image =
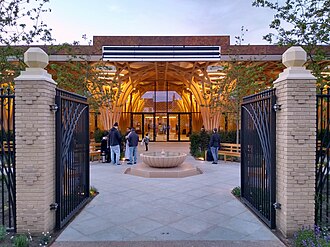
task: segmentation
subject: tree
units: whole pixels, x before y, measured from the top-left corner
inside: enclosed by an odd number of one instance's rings
[[[234,119],[236,122],[236,132],[237,142],[238,144],[239,136],[241,107],[240,107],[244,97],[255,93],[259,92],[267,87],[270,83],[271,79],[266,76],[264,67],[255,62],[250,62],[234,61],[225,68],[225,70],[227,75],[221,83],[220,88],[222,96],[222,101],[219,101],[223,112],[229,112],[233,113]]]
[[[119,120],[122,107],[118,102],[118,100],[122,92],[122,86],[119,79],[119,73],[114,70],[113,66],[109,66],[104,61],[92,62],[90,60],[90,55],[79,56],[74,53],[74,47],[80,44],[74,41],[72,45],[66,44],[55,48],[54,53],[60,50],[69,56],[69,59],[63,63],[54,63],[50,64],[51,73],[58,84],[58,87],[68,90],[87,97],[91,110],[96,113],[100,113],[103,128],[109,130],[113,124]],[[83,39],[87,40],[87,36],[83,35]],[[91,45],[92,41],[88,41],[88,44]]]
[[[53,40],[51,36],[51,31],[41,19],[42,13],[49,12],[52,10],[45,8],[45,4],[50,0],[12,0],[6,1],[0,1],[0,78],[0,84],[5,85],[10,85],[18,74],[25,66],[22,60],[24,50],[18,46],[21,45],[29,45],[38,41],[49,42]]]
[[[271,33],[264,36],[264,39],[272,43],[276,43],[280,45],[286,45],[290,46],[295,45],[301,45],[306,51],[309,59],[307,68],[312,70],[312,72],[317,78],[318,85],[322,86],[329,83],[329,77],[326,77],[324,72],[329,72],[330,68],[324,61],[326,57],[326,51],[324,45],[329,45],[330,41],[330,0],[285,0],[281,5],[278,1],[258,0],[254,0],[252,5],[258,7],[265,7],[276,11],[273,19],[269,26],[277,32],[277,34]]]
[[[222,66],[218,73],[222,75],[217,81],[206,80],[202,81],[202,88],[201,92],[202,96],[205,100],[206,104],[201,107],[205,107],[208,113],[208,117],[203,119],[206,129],[211,130],[210,126],[216,127],[219,123],[221,113],[231,113],[233,116],[233,120],[236,122],[237,144],[239,140],[240,118],[240,106],[245,96],[256,93],[264,89],[271,84],[272,76],[265,73],[265,67],[261,62],[253,61],[252,56],[250,61],[242,61],[240,58],[240,49],[238,49],[244,41],[245,34],[248,30],[243,27],[242,26],[240,35],[235,37],[236,41],[235,47],[230,52],[231,61]],[[205,119],[207,119],[211,124],[205,124]]]

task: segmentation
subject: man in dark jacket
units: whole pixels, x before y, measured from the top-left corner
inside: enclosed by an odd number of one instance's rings
[[[134,127],[133,129],[132,127],[131,132],[128,137],[129,150],[130,155],[129,162],[126,164],[131,165],[133,164],[133,161],[135,165],[137,161],[137,148],[139,141],[139,137],[136,133]]]
[[[214,128],[213,131],[212,135],[210,139],[210,143],[209,143],[211,150],[213,158],[213,160],[212,164],[217,164],[218,160],[218,151],[221,146],[220,143],[220,136],[217,131],[217,128]]]
[[[116,122],[111,129],[109,135],[108,139],[111,152],[111,160],[114,164],[115,165],[120,165],[119,161],[120,157],[120,152],[121,136],[118,130],[118,123]]]

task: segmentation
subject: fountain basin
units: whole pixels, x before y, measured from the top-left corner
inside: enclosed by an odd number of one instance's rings
[[[140,156],[143,162],[147,165],[151,167],[158,168],[171,168],[176,167],[180,165],[185,161],[187,154],[183,153],[175,152],[151,152],[149,153],[144,153],[140,154]]]

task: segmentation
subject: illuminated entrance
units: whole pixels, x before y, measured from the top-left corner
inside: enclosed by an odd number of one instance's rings
[[[199,132],[203,124],[206,131],[216,127],[220,130],[229,131],[237,129],[237,112],[235,106],[238,95],[234,90],[236,86],[235,71],[241,67],[254,68],[261,73],[260,69],[264,70],[263,74],[254,82],[261,85],[270,78],[275,78],[282,71],[280,62],[284,49],[274,46],[238,46],[230,45],[230,36],[94,36],[92,46],[72,46],[75,55],[68,63],[68,55],[71,51],[56,51],[52,57],[52,63],[59,65],[59,69],[72,70],[72,78],[66,84],[67,89],[76,90],[88,96],[90,100],[90,138],[110,129],[115,122],[119,122],[119,129],[123,135],[129,126],[134,126],[141,137],[148,132],[152,141],[187,141],[190,133]],[[83,61],[80,73],[76,70],[75,64],[79,64]],[[62,74],[53,70],[54,76]]]
[[[131,113],[131,126],[134,127],[141,140],[146,133],[148,133],[151,141],[189,141],[189,136],[191,132],[192,120],[192,113]]]
[[[190,134],[200,130],[203,124],[207,127],[212,121],[218,125],[220,113],[210,116],[208,105],[211,98],[202,96],[210,92],[211,79],[207,69],[220,60],[220,46],[119,46],[114,46],[103,46],[103,60],[107,64],[103,69],[105,76],[118,83],[118,87],[114,88],[115,92],[118,97],[109,116],[114,116],[111,122],[119,121],[121,128],[134,127],[141,139],[148,133],[151,141],[189,141]],[[104,111],[108,110],[105,106]]]
[[[175,82],[162,82],[151,82],[141,88],[135,92],[133,91],[129,98],[132,100],[130,111],[124,112],[123,111],[122,120],[128,126],[134,127],[141,140],[148,132],[151,141],[188,141],[194,125],[194,129],[200,128],[201,121],[199,110],[197,105],[193,106],[194,97],[190,91],[185,87],[183,83]],[[196,120],[193,125],[193,119]]]

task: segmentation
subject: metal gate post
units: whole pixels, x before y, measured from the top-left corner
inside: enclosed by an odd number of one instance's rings
[[[306,61],[306,52],[300,47],[290,47],[283,55],[282,59],[283,63],[287,68],[280,74],[278,79],[274,83],[274,88],[276,89],[277,103],[281,110],[277,106],[276,121],[276,175],[277,173],[276,184],[277,192],[276,196],[277,200],[276,205],[277,209],[276,216],[276,220],[277,228],[287,237],[291,235],[303,226],[313,226],[314,220],[315,172],[316,128],[316,88],[315,77],[303,66]]]

